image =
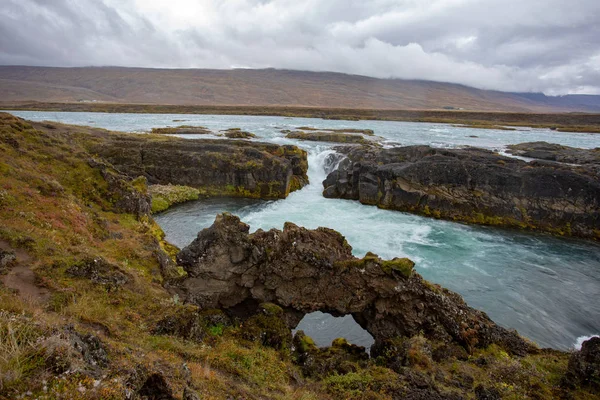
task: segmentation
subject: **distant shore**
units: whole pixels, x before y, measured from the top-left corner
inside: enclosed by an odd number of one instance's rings
[[[336,120],[378,120],[456,124],[479,128],[498,129],[508,126],[524,126],[538,128],[545,128],[567,132],[579,132],[600,133],[600,114],[582,113],[524,113],[447,110],[412,110],[327,108],[275,106],[231,106],[136,104],[90,102],[72,103],[42,102],[13,102],[11,103],[0,103],[0,109],[7,110],[41,111],[92,112],[122,113],[198,114],[275,116],[317,118]]]

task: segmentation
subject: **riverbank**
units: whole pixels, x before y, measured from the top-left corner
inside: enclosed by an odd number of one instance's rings
[[[144,104],[96,103],[83,102],[78,103],[14,102],[10,103],[0,103],[0,109],[13,110],[124,113],[188,114],[233,115],[274,116],[316,118],[353,121],[366,120],[396,121],[442,123],[464,125],[480,128],[495,129],[504,126],[546,128],[558,131],[600,133],[600,114],[576,113],[528,113],[484,112],[445,110],[404,110],[324,108],[298,107],[248,106],[200,106]]]

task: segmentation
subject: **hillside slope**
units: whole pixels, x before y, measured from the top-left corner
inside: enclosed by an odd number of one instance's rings
[[[3,102],[27,101],[68,102],[89,101],[154,104],[203,105],[306,106],[314,107],[388,109],[458,109],[488,111],[560,112],[571,111],[599,112],[600,108],[599,96],[576,96],[548,97],[542,94],[498,92],[482,90],[456,84],[414,80],[382,79],[328,72],[313,72],[269,69],[260,70],[156,69],[109,67],[61,68],[14,66],[0,66],[0,90]]]

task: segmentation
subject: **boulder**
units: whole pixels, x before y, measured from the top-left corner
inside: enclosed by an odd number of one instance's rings
[[[514,158],[504,157],[490,151],[476,148],[454,149],[442,149],[425,146],[411,146],[391,149],[361,148],[350,149],[336,171],[331,172],[323,183],[325,197],[359,200],[363,204],[376,205],[383,208],[417,213],[422,215],[471,223],[523,228],[546,231],[558,234],[600,239],[600,180],[593,169],[543,161],[526,162]]]

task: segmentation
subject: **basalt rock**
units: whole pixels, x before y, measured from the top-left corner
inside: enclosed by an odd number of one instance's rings
[[[531,158],[575,164],[600,164],[600,148],[588,149],[575,148],[541,141],[542,142],[530,142],[511,145],[507,146],[507,152],[516,155]]]
[[[371,253],[359,260],[351,254],[351,247],[338,232],[325,228],[310,230],[286,222],[283,231],[275,229],[249,234],[249,226],[230,214],[220,214],[210,228],[204,229],[192,243],[178,254],[177,259],[189,275],[183,280],[172,284],[171,289],[187,302],[197,305],[202,309],[218,308],[234,312],[242,309],[247,316],[257,312],[258,304],[268,302],[280,306],[287,313],[290,327],[294,327],[304,314],[319,310],[336,316],[349,314],[380,343],[396,336],[411,337],[421,332],[427,337],[446,342],[455,342],[468,349],[495,343],[515,354],[526,354],[532,347],[515,333],[499,327],[483,313],[469,307],[458,294],[428,283],[412,269],[413,263],[407,259],[383,260]]]
[[[377,143],[372,139],[368,139],[362,136],[362,135],[345,133],[341,132],[319,131],[303,132],[305,131],[282,131],[286,133],[287,138],[303,140],[342,143],[349,143],[368,145]]]
[[[600,239],[600,179],[593,168],[572,166],[544,161],[525,162],[514,158],[504,157],[490,151],[475,148],[455,149],[440,149],[427,146],[410,146],[390,149],[357,148],[349,150],[347,156],[323,183],[325,197],[359,200],[363,204],[376,205],[382,208],[413,212],[428,216],[471,223],[516,227],[539,230],[568,235]]]
[[[256,138],[256,135],[250,132],[241,130],[240,128],[229,128],[229,129],[222,131],[225,136],[232,139],[245,139]]]
[[[111,163],[119,170],[132,177],[144,176],[150,184],[168,184],[188,186],[204,190],[209,195],[221,195],[270,199],[286,197],[291,191],[299,189],[308,183],[307,172],[308,168],[306,152],[292,145],[281,146],[273,144],[232,140],[207,139],[149,138],[138,135],[114,135],[100,145],[95,146],[92,150]]]
[[[106,182],[108,191],[107,196],[111,201],[113,208],[116,212],[122,212],[134,214],[139,218],[149,215],[151,210],[151,198],[147,191],[146,180],[138,175],[127,176],[119,172],[102,160],[91,158],[87,163],[93,168],[98,169]]]
[[[129,282],[130,278],[115,265],[111,264],[99,257],[87,257],[75,262],[66,269],[66,273],[71,276],[81,278],[85,278],[96,284],[103,285],[108,291],[112,291],[116,290],[120,287]]]
[[[293,339],[295,363],[301,367],[304,376],[309,377],[320,377],[335,374],[344,374],[352,372],[356,372],[359,367],[364,367],[369,357],[365,351],[364,347],[353,345],[341,338],[334,340],[330,347],[322,348],[317,348],[311,338],[307,336],[301,330],[296,333]]]
[[[152,128],[151,133],[154,134],[180,134],[178,135],[187,134],[185,135],[192,134],[196,135],[205,134],[214,134],[208,128],[200,126],[181,125],[181,126],[174,127]]]
[[[581,350],[573,353],[569,361],[567,373],[563,380],[563,385],[569,388],[574,388],[578,386],[588,387],[600,393],[600,337],[594,337],[582,343]]]

